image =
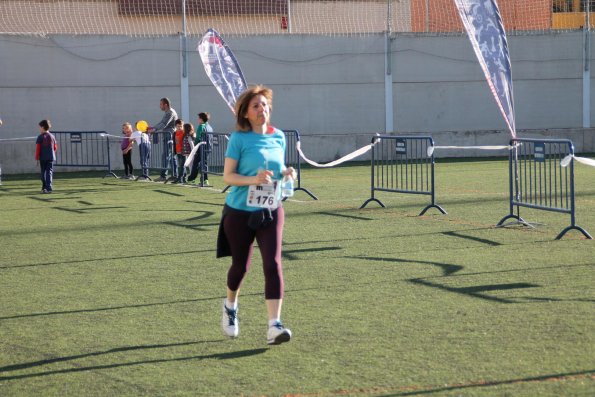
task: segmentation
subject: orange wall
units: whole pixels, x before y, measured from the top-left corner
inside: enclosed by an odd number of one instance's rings
[[[463,27],[455,5],[454,0],[411,0],[412,32],[449,32],[462,31]],[[506,30],[528,30],[551,29],[551,0],[499,0],[498,4]],[[429,3],[429,10],[426,9],[426,3]],[[426,21],[426,15],[429,15],[429,21]]]

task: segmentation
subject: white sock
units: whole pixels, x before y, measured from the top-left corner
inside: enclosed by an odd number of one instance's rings
[[[279,322],[280,322],[280,319],[278,318],[273,319],[269,320],[268,325],[270,327],[274,325]]]
[[[237,309],[237,300],[232,303],[231,304],[227,298],[225,300],[225,305],[228,309],[235,310]]]

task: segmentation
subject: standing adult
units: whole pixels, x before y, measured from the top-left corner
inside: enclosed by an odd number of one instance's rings
[[[273,91],[263,86],[255,86],[245,91],[239,98],[235,106],[237,130],[231,134],[225,157],[223,181],[232,187],[226,199],[221,221],[218,239],[217,257],[232,255],[232,263],[227,275],[227,290],[223,305],[222,329],[225,335],[236,338],[239,334],[238,307],[238,297],[241,285],[250,267],[254,240],[257,241],[262,256],[265,281],[265,298],[268,316],[267,344],[278,344],[289,341],[292,335],[290,330],[284,327],[281,321],[281,312],[284,290],[284,283],[281,256],[284,213],[277,183],[285,176],[294,176],[293,167],[285,168],[284,159],[286,142],[284,134],[279,130],[269,125]]]
[[[56,159],[57,143],[55,137],[49,131],[51,127],[50,120],[45,119],[39,122],[39,127],[40,133],[37,138],[36,145],[35,160],[37,160],[40,166],[41,171],[42,193],[51,193],[53,190],[53,163]]]
[[[209,122],[210,118],[210,114],[205,112],[198,113],[198,124],[194,144],[197,145],[204,141],[204,145],[196,151],[193,159],[191,172],[188,178],[188,181],[194,181],[199,173],[199,166],[201,175],[200,181],[203,186],[209,186],[208,175],[208,157],[212,150],[212,146],[213,136],[209,133],[213,133],[213,129]]]
[[[170,100],[165,97],[160,99],[160,108],[164,113],[163,117],[160,122],[153,126],[148,128],[147,132],[152,133],[159,132],[163,133],[163,143],[162,164],[162,168],[160,176],[156,181],[167,182],[168,168],[172,168],[172,177],[177,179],[177,162],[173,153],[174,149],[173,136],[175,129],[175,122],[178,118],[177,112],[171,106]]]

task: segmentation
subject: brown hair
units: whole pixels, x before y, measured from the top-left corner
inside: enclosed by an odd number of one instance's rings
[[[238,99],[235,106],[236,120],[236,126],[239,131],[250,131],[252,127],[249,121],[245,116],[250,102],[254,97],[261,95],[267,99],[270,111],[272,111],[273,92],[270,88],[260,85],[256,85],[245,90]]]
[[[205,123],[209,121],[210,115],[210,114],[206,112],[202,112],[198,114],[198,117]]]
[[[194,135],[194,127],[191,123],[187,123],[183,125],[184,133],[186,135]]]
[[[51,125],[50,120],[44,119],[45,120],[41,120],[38,125],[44,129],[46,131],[48,131],[51,127]]]

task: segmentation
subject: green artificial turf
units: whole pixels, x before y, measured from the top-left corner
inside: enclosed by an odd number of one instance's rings
[[[436,168],[436,200],[449,214],[430,209],[424,216],[417,215],[429,202],[429,196],[377,192],[386,209],[372,202],[364,209],[358,209],[370,195],[370,167],[366,163],[331,169],[304,169],[301,184],[319,198],[317,202],[301,191],[285,203],[284,268],[286,291],[282,320],[295,334],[289,344],[266,346],[266,316],[260,255],[257,251],[240,295],[240,337],[230,341],[220,330],[221,306],[230,259],[215,259],[216,234],[224,198],[222,178],[210,176],[214,189],[103,178],[97,173],[70,174],[57,171],[52,195],[39,194],[41,183],[33,176],[5,176],[0,191],[0,395],[7,396],[366,396],[442,395],[587,396],[595,395],[595,243],[572,230],[561,241],[554,238],[571,222],[568,214],[522,209],[520,214],[538,227],[493,227],[508,211],[507,161],[440,161]],[[595,236],[595,175],[592,168],[576,166],[577,223]]]

